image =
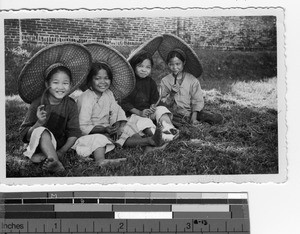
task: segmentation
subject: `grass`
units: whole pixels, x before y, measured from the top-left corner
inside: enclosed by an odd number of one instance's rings
[[[108,176],[163,175],[222,175],[245,174],[270,174],[278,173],[278,139],[277,116],[277,77],[272,78],[243,81],[228,79],[207,79],[200,81],[205,94],[206,109],[223,115],[225,119],[225,124],[211,126],[211,125],[204,123],[196,127],[188,125],[181,128],[180,137],[167,145],[166,149],[162,151],[151,152],[145,155],[140,147],[133,148],[117,149],[106,156],[110,158],[126,157],[128,161],[117,166],[101,168],[95,167],[93,160],[81,158],[73,150],[67,153],[62,161],[66,169],[64,176]],[[18,129],[27,110],[27,105],[16,95],[6,97],[6,177],[36,177],[51,175],[42,170],[41,166],[32,163],[22,155],[23,146],[18,137]]]

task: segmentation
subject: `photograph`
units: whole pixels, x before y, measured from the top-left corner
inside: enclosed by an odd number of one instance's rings
[[[61,9],[54,12],[42,11],[31,12],[21,11],[17,14],[3,11],[1,22],[4,34],[2,38],[5,76],[5,119],[6,157],[1,164],[5,174],[1,181],[8,183],[32,183],[36,177],[43,181],[51,181],[51,177],[59,177],[58,183],[66,178],[75,182],[102,181],[105,177],[105,183],[135,181],[156,183],[185,181],[210,182],[280,182],[286,181],[286,122],[283,9],[279,8],[229,9],[169,9],[108,11],[102,10],[87,11],[80,10],[67,13]]]

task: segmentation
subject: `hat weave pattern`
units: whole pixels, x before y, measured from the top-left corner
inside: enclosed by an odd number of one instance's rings
[[[68,93],[69,94],[76,90],[86,77],[89,71],[92,60],[89,51],[83,46],[77,43],[71,43],[60,43],[54,44],[44,48],[39,51],[26,63],[21,72],[18,79],[18,91],[20,96],[26,103],[30,103],[34,100],[42,95],[45,88],[45,82],[44,73],[46,69],[50,66],[55,63],[61,63],[71,71],[72,77],[72,86]]]
[[[127,60],[130,62],[133,58],[134,57],[141,51],[145,51],[149,53],[153,56],[154,52],[155,53],[162,42],[163,41],[163,37],[161,36],[157,36],[153,38],[144,43],[134,50],[129,56]]]
[[[174,35],[170,34],[164,34],[163,36],[163,40],[158,49],[158,51],[160,55],[167,64],[167,57],[169,53],[170,52],[174,50],[178,49],[182,50],[185,54],[186,59],[185,68],[184,66],[185,71],[190,73],[196,77],[196,79],[200,77],[203,71],[201,64],[197,55],[194,51],[185,41],[178,37]]]
[[[133,90],[135,86],[135,80],[134,73],[130,65],[123,55],[115,49],[104,44],[100,43],[87,43],[89,44],[84,44],[91,53],[93,62],[102,62],[108,64],[111,69],[113,77],[112,82],[110,89],[113,93],[116,99],[116,100],[120,100],[124,98],[130,94]]]

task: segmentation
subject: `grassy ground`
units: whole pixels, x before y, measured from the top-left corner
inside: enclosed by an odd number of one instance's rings
[[[108,166],[104,168],[96,168],[92,160],[80,158],[74,151],[68,152],[62,161],[66,169],[64,176],[118,176],[151,175],[210,175],[245,174],[266,174],[278,172],[277,92],[277,79],[273,78],[254,81],[235,81],[231,79],[211,79],[202,80],[201,84],[205,93],[206,109],[215,112],[222,113],[225,119],[225,124],[212,126],[205,123],[196,127],[188,125],[181,128],[180,138],[168,144],[165,150],[144,154],[142,148],[118,149],[106,156],[110,158],[127,157],[127,162],[123,163],[116,167]],[[22,156],[23,149],[22,144],[18,137],[18,129],[26,112],[27,107],[19,97],[19,96],[6,96],[6,177],[24,177],[51,176],[46,172],[42,171],[41,166],[32,163],[26,158]]]

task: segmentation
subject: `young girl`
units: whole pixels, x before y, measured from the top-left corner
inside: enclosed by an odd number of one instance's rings
[[[19,93],[25,102],[31,103],[25,118],[20,128],[20,132],[21,138],[25,143],[29,143],[24,155],[30,158],[32,162],[37,163],[44,162],[43,167],[44,169],[54,173],[65,171],[60,159],[81,135],[78,118],[78,111],[75,101],[68,96],[72,90],[74,91],[84,77],[86,76],[91,59],[89,52],[83,46],[73,43],[63,43],[50,46],[37,53],[24,67],[19,77]],[[69,59],[67,58],[61,59],[67,54],[73,54],[76,49],[78,54]],[[81,63],[74,64],[70,59],[77,59],[80,58]],[[60,50],[60,55],[56,54],[57,50]],[[80,68],[81,71],[76,70],[75,67]]]
[[[135,73],[136,81],[136,85],[134,89],[129,96],[122,100],[121,106],[126,112],[127,116],[134,114],[141,117],[148,118],[156,121],[156,123],[162,126],[163,136],[163,140],[168,141],[172,140],[177,137],[178,137],[179,131],[176,129],[171,121],[172,115],[170,111],[166,107],[162,106],[157,106],[159,99],[159,94],[156,83],[151,77],[151,70],[153,66],[153,61],[151,53],[144,50],[139,50],[129,61]]]
[[[117,103],[111,90],[109,89],[113,79],[112,71],[108,65],[102,62],[94,62],[86,81],[88,89],[79,97],[77,102],[79,111],[79,116],[80,128],[84,136],[83,136],[77,140],[73,147],[79,155],[85,157],[93,154],[95,161],[98,166],[103,166],[107,164],[115,164],[126,160],[126,158],[112,159],[105,159],[105,153],[113,150],[115,146],[114,143],[124,146],[157,146],[161,144],[161,133],[159,130],[151,137],[142,138],[138,133],[136,124],[138,124],[138,120],[132,117],[128,122],[125,113]],[[149,124],[145,127],[149,128]],[[116,140],[115,142],[112,138]]]
[[[201,122],[207,122],[211,124],[221,123],[223,119],[222,115],[208,112],[203,110],[204,105],[203,92],[202,92],[199,80],[195,78],[196,77],[184,69],[188,65],[190,69],[189,70],[200,76],[202,72],[202,68],[198,59],[194,53],[192,53],[191,48],[179,39],[172,35],[164,35],[164,41],[159,49],[160,53],[165,60],[171,72],[170,74],[163,78],[161,82],[162,90],[162,102],[166,104],[166,106],[170,108],[174,114],[176,113],[175,117],[184,118],[191,123],[195,125]],[[186,52],[189,53],[189,56],[194,58],[187,60]],[[168,46],[169,51],[161,47]],[[163,55],[168,52],[166,57]]]

